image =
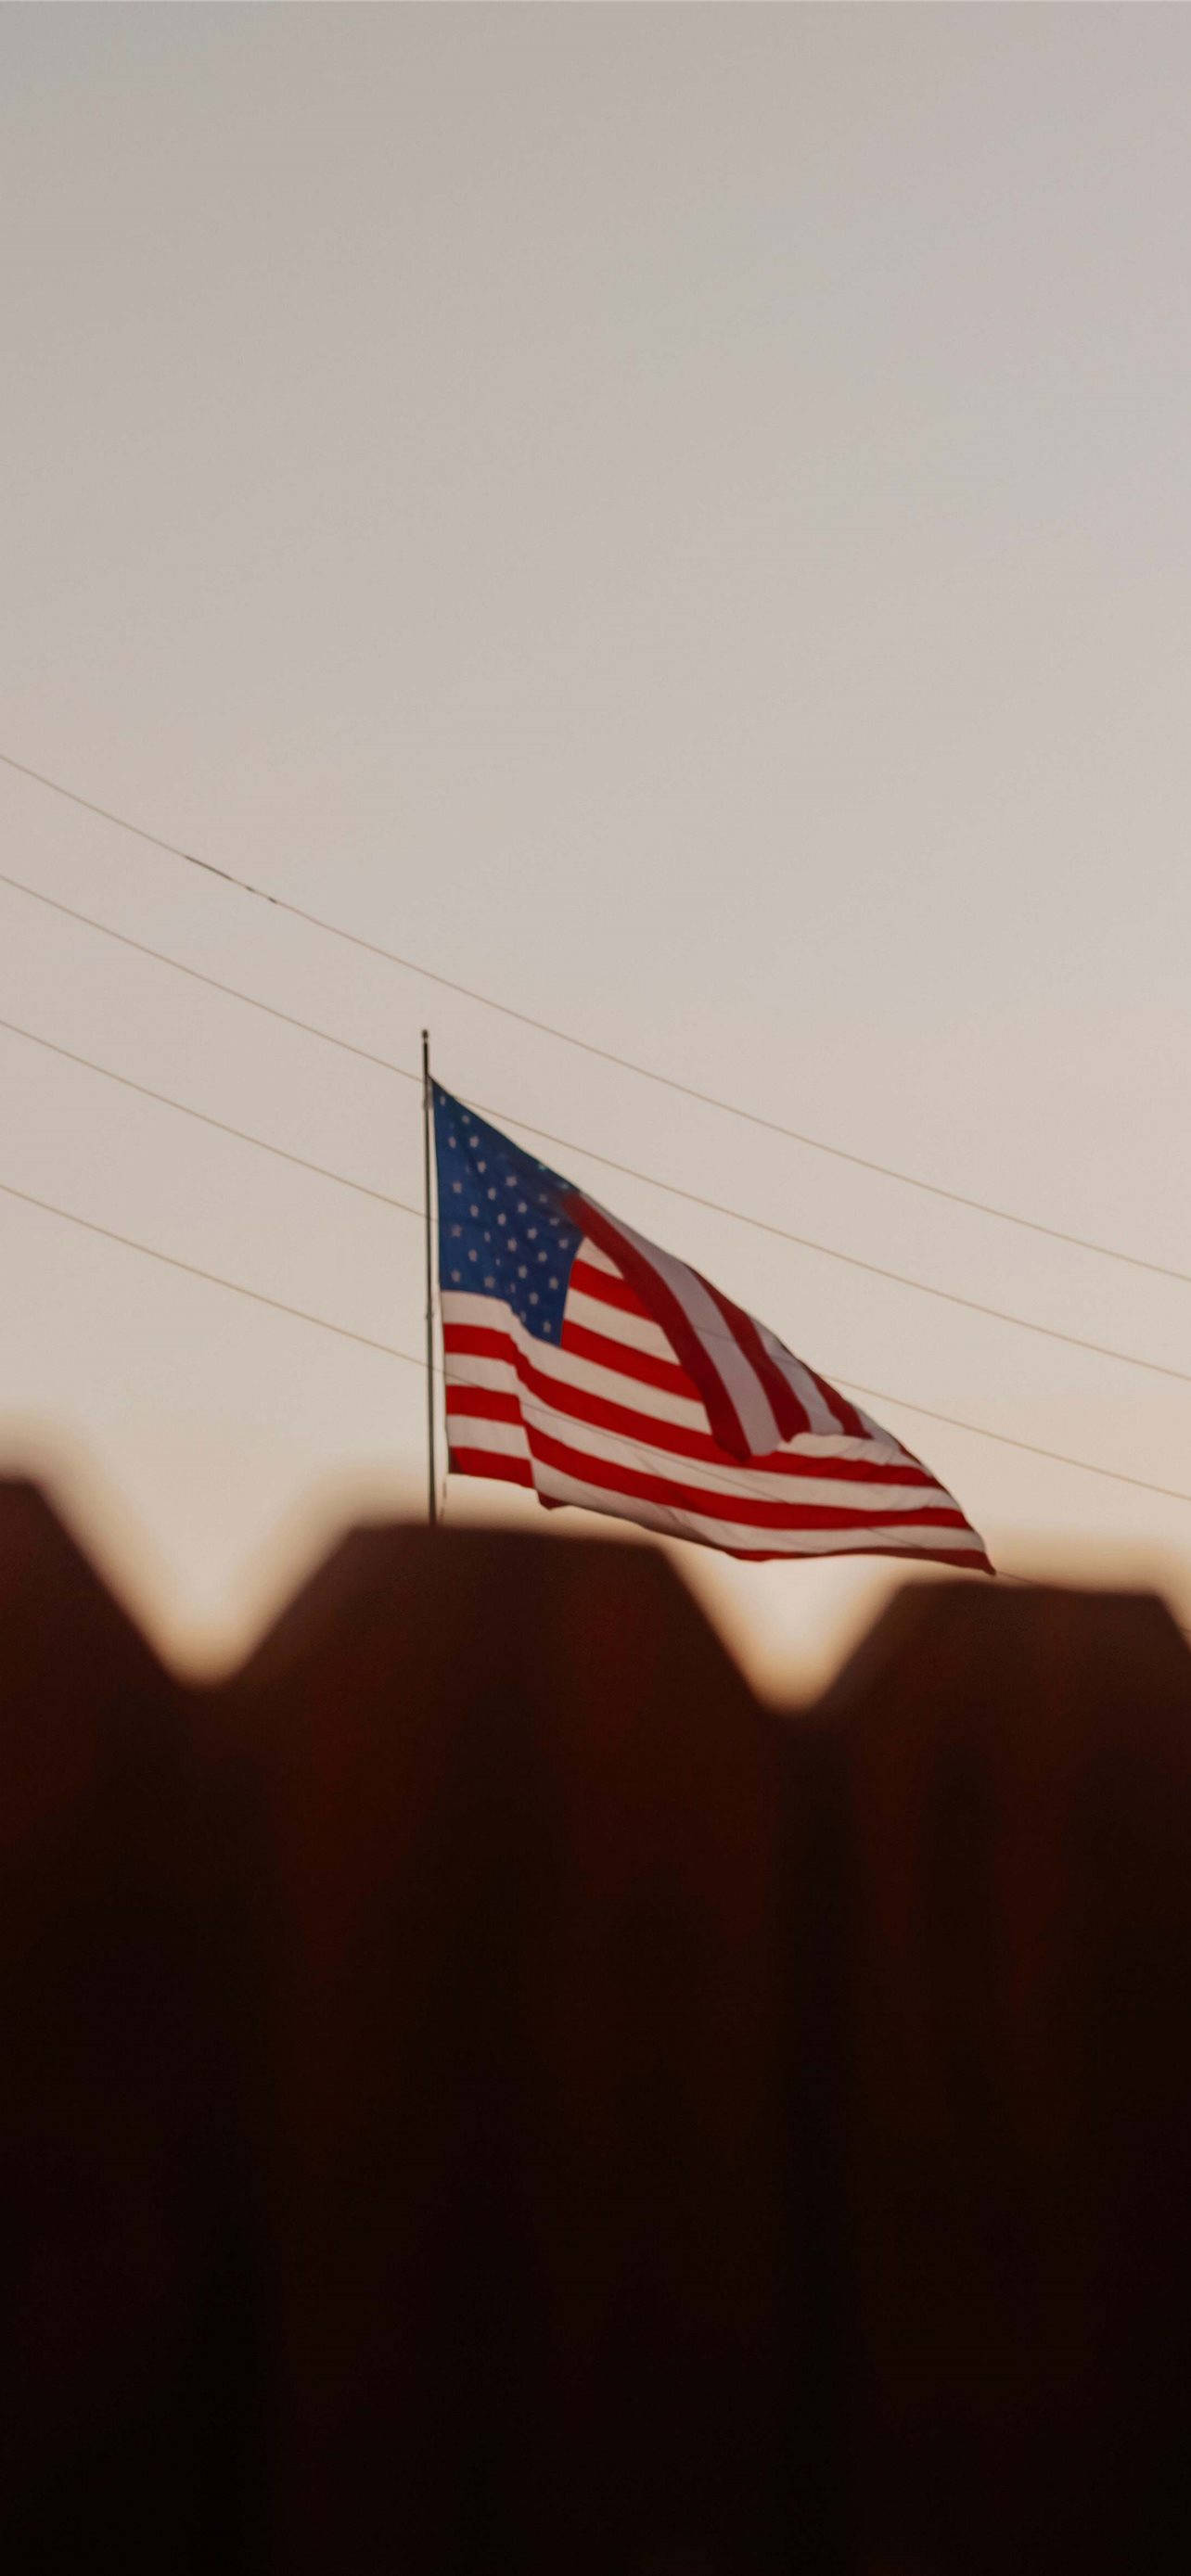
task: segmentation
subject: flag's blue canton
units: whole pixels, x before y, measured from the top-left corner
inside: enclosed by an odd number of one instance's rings
[[[439,1217],[440,1290],[491,1296],[506,1303],[532,1335],[559,1345],[570,1270],[582,1236],[563,1204],[573,1186],[536,1158],[522,1151],[435,1084],[433,1090]]]

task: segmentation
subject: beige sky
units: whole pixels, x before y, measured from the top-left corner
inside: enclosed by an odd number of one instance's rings
[[[1171,8],[8,7],[0,13],[3,426],[0,747],[225,866],[505,1001],[852,1151],[1191,1272],[1187,1187],[1191,481],[1191,17]],[[0,1199],[0,1440],[7,1461],[45,1463],[143,1611],[180,1652],[230,1651],[317,1537],[348,1511],[420,1501],[424,1397],[417,1373]],[[968,1214],[697,1107],[306,930],[0,771],[4,870],[410,1067],[424,1017],[447,1085],[828,1244],[1176,1368],[1191,1367],[1191,1290]],[[2,1180],[372,1335],[419,1349],[421,1241],[412,1221],[202,1129],[1,1032]],[[1191,1492],[1191,1389],[953,1309],[609,1176],[572,1154],[573,1173],[720,1281],[817,1367],[1026,1440]],[[205,991],[0,887],[0,1015],[382,1189],[417,1198],[420,1149],[414,1088]],[[884,1406],[873,1406],[950,1483],[1004,1565],[1159,1572],[1191,1612],[1191,1510]],[[813,1680],[889,1584],[883,1565],[732,1567],[690,1550],[682,1562],[767,1679]]]

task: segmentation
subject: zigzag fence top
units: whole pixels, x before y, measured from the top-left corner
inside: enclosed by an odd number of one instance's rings
[[[650,1550],[470,1531],[357,1530],[335,1550],[228,1684],[197,1693],[165,1673],[32,1488],[0,1488],[0,1990],[8,2083],[0,2144],[8,2281],[0,2542],[13,2568],[280,2571],[573,2570],[612,2576],[1171,2565],[1191,2548],[1191,1657],[1167,1613],[1147,1598],[911,1583],[815,1709],[762,1709],[665,1560]]]

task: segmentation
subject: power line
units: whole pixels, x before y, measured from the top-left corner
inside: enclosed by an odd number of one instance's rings
[[[427,1365],[424,1359],[256,1290],[150,1246],[1,1180],[0,1191],[23,1203],[171,1267],[385,1355],[422,1369]],[[1191,1505],[1191,1494],[1040,1446],[922,1405],[890,1391],[874,1389],[832,1371],[832,1382],[870,1400],[899,1407],[928,1419],[1043,1459],[1168,1499]]]
[[[1191,1274],[1021,1215],[810,1135],[592,1042],[411,959],[269,891],[102,806],[0,750],[0,763],[157,849],[322,932],[461,997],[640,1078],[806,1148],[929,1195],[1074,1248],[1191,1286]]]
[[[425,1359],[236,1282],[69,1211],[0,1180],[0,1190],[12,1198],[182,1272],[399,1361],[424,1369]],[[1170,1489],[994,1432],[883,1391],[874,1390],[840,1377],[837,1382],[855,1392],[959,1429],[1098,1476],[1107,1477],[1159,1495],[1191,1504],[1191,1495]],[[1038,1579],[1010,1572],[1008,1580],[1036,1588],[1046,1588]],[[1191,1640],[1191,1629],[1181,1630]]]
[[[988,1318],[998,1320],[1096,1356],[1101,1356],[1191,1385],[1191,1373],[1085,1339],[920,1280],[794,1232],[617,1161],[586,1146],[544,1130],[507,1112],[475,1104],[482,1114],[504,1119],[527,1133],[694,1204],[816,1254]]]
[[[475,1103],[478,1109],[526,1132],[674,1196],[816,1254],[950,1304],[1071,1347],[1191,1385],[1191,1373],[1064,1332],[840,1250],[650,1174],[490,1105]],[[418,1076],[377,1054],[187,964],[1,871],[0,882],[36,901],[167,967],[401,1078],[416,1081]],[[319,1174],[418,1215],[420,1211],[258,1139],[77,1055],[72,1060],[180,1111]],[[18,1035],[47,1046],[51,1043],[9,1022],[0,1022]],[[69,1057],[72,1051],[58,1046],[54,1051]]]
[[[0,762],[128,833],[325,933],[608,1063],[806,1147],[958,1205],[1076,1248],[1191,1286],[1191,1275],[1050,1226],[827,1143],[608,1050],[437,972],[306,910],[151,832],[0,751]],[[1187,1373],[1075,1337],[849,1255],[614,1160],[501,1111],[487,1111],[532,1134],[735,1221],[893,1282],[1083,1350],[1187,1382]],[[171,969],[406,1080],[418,1080],[412,1071],[205,973],[0,871],[0,882]],[[2,1182],[6,1194],[200,1279],[413,1365],[425,1365],[414,1356],[127,1237]],[[974,1436],[1166,1498],[1191,1503],[1191,1495],[980,1426],[843,1377],[838,1383],[877,1402],[891,1403]],[[1,1022],[9,1031],[243,1141],[416,1216],[419,1210],[189,1107],[10,1022]]]
[[[423,1212],[413,1205],[230,1124],[134,1079],[0,1016],[0,1029],[61,1057],[135,1093],[311,1173],[337,1183],[394,1210],[420,1218]]]
[[[1,1180],[0,1189],[8,1196],[179,1271],[385,1355],[424,1368],[425,1362],[393,1346],[279,1299],[146,1244]]]
[[[90,927],[102,935],[201,984],[218,991],[285,1024],[310,1034],[339,1049],[401,1078],[417,1082],[421,1077],[373,1052],[175,958],[6,873],[0,871],[0,882],[66,917]]]
[[[1125,1484],[1161,1497],[1191,1504],[1191,1493],[1171,1488],[1091,1462],[1085,1461],[989,1428],[973,1424],[883,1390],[877,1390],[833,1373],[832,1383],[880,1403],[893,1404],[923,1417],[1067,1467]]]

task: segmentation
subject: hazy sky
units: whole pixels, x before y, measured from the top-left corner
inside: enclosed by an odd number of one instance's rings
[[[1191,16],[1168,7],[6,7],[0,13],[3,420],[0,749],[303,905],[516,1006],[844,1148],[1191,1272],[1187,1179],[1191,505]],[[300,1551],[347,1510],[420,1501],[424,1390],[418,1373],[0,1199],[3,1455],[53,1465],[108,1558],[165,1635],[190,1650],[231,1646]],[[1175,1368],[1191,1368],[1191,1291],[927,1198],[678,1098],[316,934],[0,770],[0,866],[140,937],[412,1069],[424,1017],[448,1086],[823,1242]],[[412,1219],[234,1143],[1,1032],[3,1181],[417,1353],[421,1239]],[[1191,1388],[970,1315],[551,1152],[635,1223],[695,1260],[822,1371],[1191,1493]],[[0,1013],[138,1079],[410,1201],[421,1188],[416,1089],[205,990],[0,887]],[[1191,1510],[884,1406],[871,1406],[950,1483],[1004,1565],[1160,1567],[1191,1605]],[[884,1565],[734,1567],[693,1550],[682,1561],[764,1672],[810,1676],[891,1580]],[[482,1487],[453,1484],[449,1512],[489,1506]]]

